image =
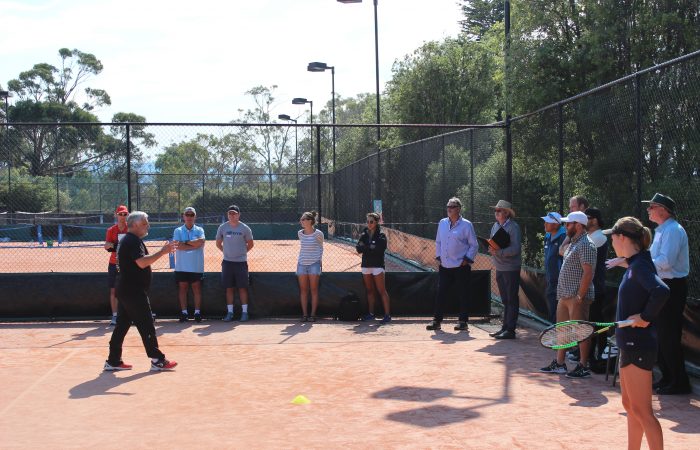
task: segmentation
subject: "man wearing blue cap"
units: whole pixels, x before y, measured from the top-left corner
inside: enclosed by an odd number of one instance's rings
[[[563,258],[559,253],[559,249],[566,236],[566,230],[561,221],[562,217],[558,212],[551,212],[542,217],[546,234],[544,238],[544,262],[546,285],[546,289],[545,294],[549,311],[549,319],[553,324],[556,320],[557,295],[556,297],[558,279]]]

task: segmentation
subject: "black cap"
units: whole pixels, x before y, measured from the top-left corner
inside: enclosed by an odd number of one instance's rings
[[[234,211],[238,213],[240,213],[240,208],[236,205],[230,205],[227,210],[227,212],[230,211]]]
[[[600,228],[604,228],[604,224],[601,211],[597,208],[591,207],[585,210],[585,214],[590,218],[595,218],[597,221],[598,225]]]
[[[675,201],[668,196],[659,193],[655,193],[651,200],[644,200],[641,202],[648,203],[655,203],[660,205],[667,209],[672,215],[675,215]]]

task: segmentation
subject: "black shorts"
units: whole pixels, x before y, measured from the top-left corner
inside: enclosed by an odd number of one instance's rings
[[[222,263],[222,272],[221,276],[222,286],[225,288],[249,288],[249,275],[247,262],[235,262],[223,260]]]
[[[116,281],[119,274],[117,268],[118,267],[114,264],[108,264],[108,286],[110,289],[116,287]]]
[[[175,271],[175,279],[177,283],[183,282],[190,283],[194,283],[202,281],[203,277],[203,273],[184,272],[180,271]]]
[[[625,367],[628,365],[632,364],[642,369],[651,371],[653,368],[657,360],[657,349],[640,350],[634,349],[636,350],[622,349],[621,347],[619,356],[620,360],[620,368]]]

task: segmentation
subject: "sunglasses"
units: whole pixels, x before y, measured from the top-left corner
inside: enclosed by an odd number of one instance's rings
[[[447,205],[447,209],[461,208],[459,207],[461,206],[455,205]]]
[[[557,224],[561,224],[561,223],[560,219],[555,216],[554,214],[550,213],[549,212],[547,216],[551,218],[556,221]]]
[[[314,219],[311,218],[303,218],[300,220],[305,221],[309,221]]]
[[[118,216],[128,216],[128,213],[117,213]]]
[[[228,211],[228,214],[239,214],[239,212],[235,211]]]
[[[367,224],[373,224],[377,222],[373,220],[369,220],[368,219]]]
[[[196,215],[192,213],[185,213],[184,216],[189,217],[193,217]]]

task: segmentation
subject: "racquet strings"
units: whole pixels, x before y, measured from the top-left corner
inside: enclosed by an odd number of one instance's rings
[[[594,332],[594,328],[591,324],[585,323],[570,323],[549,329],[542,335],[541,340],[542,344],[547,347],[560,346],[581,341],[589,337]]]

